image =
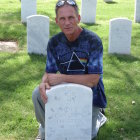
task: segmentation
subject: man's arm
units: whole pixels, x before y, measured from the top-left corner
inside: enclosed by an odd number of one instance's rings
[[[99,74],[93,74],[77,75],[72,75],[58,74],[54,74],[50,73],[52,74],[45,73],[42,78],[42,81],[39,86],[39,89],[41,97],[44,103],[47,103],[48,98],[46,94],[46,89],[50,89],[50,86],[57,85],[65,82],[68,83],[72,83],[84,85],[90,87],[96,86],[98,84],[99,78],[100,77]]]
[[[42,82],[40,83],[39,88],[41,98],[45,104],[46,103],[47,103],[48,98],[46,94],[46,89],[50,89],[50,86],[48,82],[48,75],[49,74],[45,73],[42,78]]]
[[[50,85],[57,85],[65,82],[68,83],[74,83],[84,85],[90,87],[96,86],[98,84],[100,76],[99,74],[93,74],[77,75],[73,75],[57,74],[49,74],[47,75],[48,79]]]

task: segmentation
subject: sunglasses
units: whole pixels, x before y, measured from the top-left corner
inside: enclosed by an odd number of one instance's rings
[[[60,7],[64,5],[65,3],[65,2],[70,5],[73,6],[77,6],[76,2],[72,0],[60,0],[62,1],[58,1],[56,5],[56,7]]]

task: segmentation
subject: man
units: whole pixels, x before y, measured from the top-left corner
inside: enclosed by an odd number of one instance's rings
[[[104,92],[104,86],[102,80],[102,72],[103,74],[102,61],[103,49],[101,40],[96,34],[92,32],[82,28],[78,25],[80,21],[80,16],[78,12],[78,6],[74,0],[59,0],[56,5],[56,23],[60,28],[62,32],[61,32],[54,36],[50,39],[47,48],[47,57],[46,70],[41,83],[34,91],[32,97],[35,109],[35,112],[37,120],[40,123],[39,134],[40,139],[44,139],[45,135],[44,131],[45,125],[45,103],[47,103],[48,98],[46,95],[46,89],[50,89],[51,86],[60,84],[64,82],[71,83],[81,84],[92,88],[93,92],[93,117],[92,124],[93,128],[92,137],[96,136],[100,126],[105,123],[106,117],[100,112],[100,108],[106,108],[106,98]]]

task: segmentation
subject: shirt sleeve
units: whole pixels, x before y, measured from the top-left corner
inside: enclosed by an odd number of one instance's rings
[[[53,53],[50,48],[51,47],[52,47],[50,42],[49,41],[47,48],[47,53],[46,66],[46,72],[49,73],[55,73],[59,70],[58,69],[55,57],[54,57]]]
[[[90,74],[102,74],[103,72],[103,46],[101,41],[102,40],[98,41],[99,42],[94,44],[96,45],[92,44],[94,45],[91,45],[91,50],[88,63],[87,66],[89,75]]]

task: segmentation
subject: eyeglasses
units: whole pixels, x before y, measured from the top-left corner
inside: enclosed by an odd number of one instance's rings
[[[65,2],[70,5],[73,6],[77,6],[76,2],[72,0],[61,0],[57,2],[56,7],[60,7],[64,5],[65,3]]]

